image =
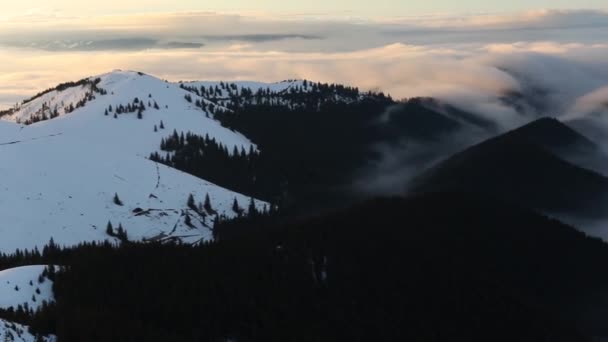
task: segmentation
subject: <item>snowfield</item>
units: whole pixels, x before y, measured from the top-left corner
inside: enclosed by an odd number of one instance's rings
[[[5,309],[11,308],[16,309],[18,305],[36,310],[42,305],[43,301],[50,302],[54,300],[52,289],[53,282],[45,277],[41,277],[46,266],[38,265],[33,266],[26,266],[0,271],[0,308]]]
[[[196,96],[174,84],[136,72],[116,71],[90,79],[99,79],[97,87],[106,91],[105,95],[93,92],[90,85],[77,86],[58,91],[52,91],[21,106],[11,115],[3,116],[0,124],[0,252],[11,252],[18,248],[25,249],[44,246],[52,237],[58,245],[73,245],[87,241],[118,240],[106,234],[106,225],[110,220],[115,229],[120,223],[127,232],[130,240],[157,240],[176,239],[189,243],[212,239],[213,216],[199,217],[187,208],[187,197],[191,192],[198,203],[209,193],[213,207],[221,215],[233,218],[232,203],[235,197],[242,208],[246,208],[250,198],[149,160],[149,153],[159,151],[161,139],[170,135],[174,131],[207,135],[226,145],[231,152],[233,147],[249,149],[253,144],[241,134],[222,127],[220,123],[185,99],[185,94]],[[140,120],[135,113],[124,113],[114,117],[117,106],[133,104],[136,98],[146,107]],[[42,113],[55,113],[58,117],[26,126],[19,123]],[[85,97],[89,98],[84,106],[71,111],[65,110]],[[193,227],[185,224],[185,215],[191,216]],[[122,206],[113,203],[115,193],[119,196]],[[261,209],[268,204],[256,200],[256,206]],[[166,129],[160,129],[161,120]],[[111,106],[113,111],[104,115]]]

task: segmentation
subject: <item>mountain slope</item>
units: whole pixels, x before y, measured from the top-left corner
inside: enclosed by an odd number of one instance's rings
[[[10,322],[0,319],[0,338],[2,341],[13,342],[36,342],[40,341],[47,342],[53,342],[57,341],[56,336],[47,336],[39,338],[29,332],[29,328],[23,325]]]
[[[180,87],[193,93],[202,96],[219,105],[234,109],[249,105],[261,105],[284,106],[291,108],[313,107],[317,108],[323,104],[330,103],[352,103],[368,97],[378,96],[370,93],[362,93],[356,88],[335,84],[317,83],[306,80],[287,80],[281,82],[269,83],[245,81],[229,82],[223,82],[203,81],[180,83]]]
[[[608,197],[608,178],[589,170],[584,169],[562,159],[551,151],[564,151],[568,148],[594,150],[594,145],[558,121],[550,119],[543,119],[479,144],[453,156],[419,175],[410,185],[409,190],[415,193],[454,190],[482,193],[517,202],[535,208],[555,213],[593,217],[605,217]]]
[[[543,147],[559,157],[579,166],[602,173],[608,172],[608,158],[596,143],[570,127],[570,123],[563,123],[553,118],[542,118],[520,128],[507,133],[506,136],[510,139],[515,139],[519,141],[525,141]]]
[[[47,277],[42,275],[46,266],[37,265],[14,268],[0,271],[0,309],[6,309],[10,308],[17,309],[18,306],[27,307],[36,311],[42,305],[43,301],[49,302],[53,300],[53,295],[52,288],[53,282]]]
[[[177,86],[140,73],[116,71],[49,91],[26,102],[3,116],[4,122],[0,120],[0,217],[4,218],[0,230],[0,251],[41,246],[53,238],[57,243],[70,245],[85,241],[97,241],[114,238],[106,235],[106,224],[111,220],[115,228],[122,224],[127,231],[130,239],[178,239],[189,243],[210,239],[215,213],[196,213],[187,207],[188,194],[192,193],[198,204],[208,193],[216,213],[230,217],[238,214],[231,210],[234,199],[245,209],[250,199],[205,181],[148,160],[147,156],[158,150],[161,139],[174,132],[192,132],[203,136],[208,135],[231,150],[235,148],[248,150],[255,145],[242,135],[223,127],[211,115],[194,106],[184,97],[191,94]],[[22,127],[15,122],[38,121],[41,117],[52,118]],[[112,201],[116,193],[124,205],[117,205]],[[266,204],[259,201],[256,206],[260,209]]]
[[[607,308],[608,273],[601,271],[608,260],[608,246],[598,239],[592,239],[571,227],[530,211],[482,197],[443,193],[406,199],[395,198],[370,201],[343,211],[263,229],[239,238],[222,241],[199,248],[183,248],[167,245],[125,245],[116,250],[81,248],[67,273],[56,276],[60,326],[76,327],[68,331],[57,331],[58,337],[69,336],[78,341],[89,335],[91,341],[105,341],[119,338],[132,340],[163,341],[239,340],[344,341],[589,341],[580,332],[590,336],[608,336],[606,315],[596,314]],[[197,268],[197,272],[182,271]],[[85,318],[78,312],[88,312]]]

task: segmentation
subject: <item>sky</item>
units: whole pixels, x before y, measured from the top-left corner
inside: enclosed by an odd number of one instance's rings
[[[381,0],[371,1],[347,0],[319,1],[237,0],[211,1],[189,0],[173,1],[161,0],[139,1],[109,0],[94,2],[67,0],[20,0],[4,4],[0,19],[0,108],[6,108],[40,91],[64,82],[105,73],[115,69],[138,70],[170,81],[189,80],[255,80],[271,82],[287,79],[304,78],[315,81],[344,83],[365,89],[386,91],[396,98],[432,96],[483,114],[489,113],[507,123],[518,114],[500,104],[504,94],[526,91],[540,92],[551,100],[551,110],[572,117],[608,103],[608,64],[604,56],[608,55],[608,3],[603,0],[564,1],[560,0],[460,1],[437,0],[433,1]]]
[[[543,8],[564,9],[604,9],[608,6],[604,0],[514,0],[508,1],[462,0],[458,1],[446,0],[430,0],[426,1],[412,0],[378,0],[374,1],[362,0],[309,0],[305,1],[295,0],[258,0],[254,2],[249,0],[159,0],[133,1],[109,0],[94,2],[89,2],[77,0],[23,0],[3,4],[3,16],[21,15],[25,13],[39,11],[55,11],[70,15],[92,15],[125,14],[147,12],[204,11],[225,11],[240,12],[249,11],[283,13],[310,13],[325,14],[348,13],[361,16],[376,15],[405,15],[442,12],[462,13],[469,12],[488,12],[521,11]]]

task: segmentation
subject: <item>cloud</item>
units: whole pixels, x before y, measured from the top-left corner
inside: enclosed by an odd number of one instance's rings
[[[220,35],[204,36],[203,38],[208,40],[217,41],[229,41],[252,42],[265,42],[281,40],[290,39],[317,40],[324,39],[319,36],[300,34],[245,34],[243,35]]]
[[[294,16],[242,15],[203,12],[147,14],[82,18],[63,17],[55,13],[47,17],[42,16],[32,23],[17,19],[0,22],[0,41],[10,46],[0,47],[0,93],[29,95],[58,83],[119,68],[139,70],[171,80],[220,79],[228,80],[247,79],[274,81],[290,78],[306,78],[319,81],[347,83],[366,89],[379,89],[390,93],[395,97],[433,96],[497,122],[506,128],[535,115],[565,116],[584,107],[575,103],[587,103],[581,98],[607,85],[608,67],[604,57],[608,50],[597,30],[605,30],[608,14],[600,11],[544,11],[515,15],[431,16],[376,20],[317,18]]]
[[[511,30],[516,29],[545,28],[565,28],[567,29],[585,27],[608,27],[608,12],[601,10],[584,10],[586,9],[572,10],[540,9],[523,12],[507,13],[481,13],[466,15],[457,15],[441,14],[421,16],[389,18],[381,21],[385,23],[391,23],[399,25],[407,24],[412,27],[446,29],[461,29],[468,30],[473,28],[491,30],[507,29]]]
[[[23,42],[15,41],[5,42],[4,46],[26,48],[43,50],[48,51],[112,51],[116,50],[131,51],[154,49],[199,49],[205,45],[201,43],[181,42],[169,41],[165,42],[154,39],[144,38],[119,38],[117,39],[93,40],[61,40],[31,41]]]

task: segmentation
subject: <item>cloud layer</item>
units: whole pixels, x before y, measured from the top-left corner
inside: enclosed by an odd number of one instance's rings
[[[523,115],[552,115],[573,118],[603,108],[608,84],[608,66],[604,59],[608,46],[601,41],[608,28],[608,13],[597,11],[544,11],[517,14],[460,16],[434,16],[378,19],[335,18],[304,16],[275,16],[204,13],[151,14],[113,17],[74,18],[57,15],[11,19],[0,22],[0,102],[4,105],[58,83],[119,68],[139,70],[171,80],[218,79],[230,80],[247,79],[274,81],[290,78],[306,78],[319,81],[348,83],[362,88],[383,90],[398,98],[418,96],[434,96],[497,121],[506,127],[521,121]]]

